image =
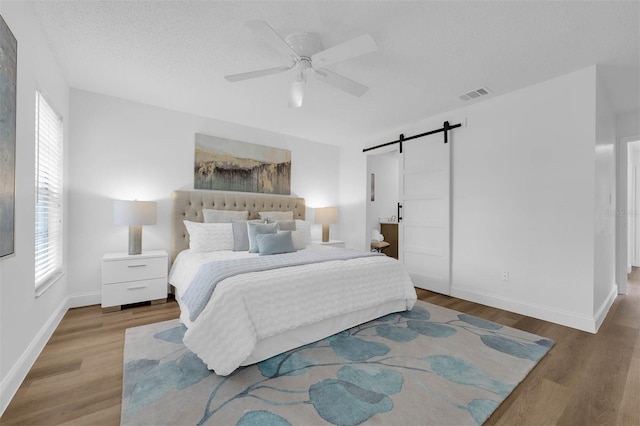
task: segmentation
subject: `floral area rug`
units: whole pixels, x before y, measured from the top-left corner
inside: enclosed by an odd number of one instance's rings
[[[242,367],[227,377],[217,376],[182,344],[185,327],[175,320],[128,329],[126,333],[121,424],[126,425],[310,425],[321,424],[350,425],[369,424],[392,425],[481,425],[554,344],[551,340],[418,300],[412,311],[392,314],[247,367]]]

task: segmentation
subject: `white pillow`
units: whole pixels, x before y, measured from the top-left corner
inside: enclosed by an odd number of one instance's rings
[[[248,220],[249,211],[218,210],[210,209],[203,209],[203,217],[205,223],[229,223],[233,220]]]
[[[266,212],[258,212],[261,219],[266,220],[276,221],[281,220],[293,220],[293,211],[285,211],[287,212],[279,211],[268,211]]]
[[[277,231],[280,232],[290,232],[291,234],[292,240],[294,247],[296,250],[300,250],[305,249],[307,245],[302,235],[299,231]]]
[[[197,252],[205,252],[227,250],[233,250],[233,235],[231,223],[202,223],[183,220],[189,234],[189,246],[192,251]]]
[[[306,245],[308,245],[312,243],[311,238],[311,222],[300,220],[296,220],[296,231],[301,235],[302,239]]]

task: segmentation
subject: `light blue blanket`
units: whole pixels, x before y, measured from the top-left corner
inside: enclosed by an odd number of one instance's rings
[[[198,317],[210,299],[218,283],[227,278],[246,273],[263,271],[295,266],[339,260],[346,260],[374,256],[383,256],[383,254],[353,250],[339,249],[329,250],[305,250],[291,253],[247,258],[214,261],[201,266],[188,288],[182,296],[181,300],[189,310],[189,320],[194,321]]]

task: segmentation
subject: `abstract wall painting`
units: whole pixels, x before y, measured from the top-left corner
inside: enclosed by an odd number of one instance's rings
[[[290,195],[291,171],[291,152],[287,150],[222,138],[206,135],[196,134],[195,142],[194,189],[205,189],[272,194]]]
[[[15,38],[2,17],[0,15],[0,258],[10,255],[14,253],[15,207],[15,157],[16,135],[16,93],[17,71],[17,42]]]

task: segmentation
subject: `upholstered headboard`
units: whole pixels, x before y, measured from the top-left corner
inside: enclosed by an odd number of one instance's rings
[[[183,220],[198,222],[203,222],[203,209],[228,210],[242,211],[247,210],[249,214],[249,219],[259,219],[258,212],[267,211],[293,211],[294,219],[305,220],[305,198],[287,196],[249,193],[240,193],[220,191],[173,191],[172,196],[172,222],[171,245],[171,262],[173,262],[180,251],[189,248],[189,237],[184,225]]]

